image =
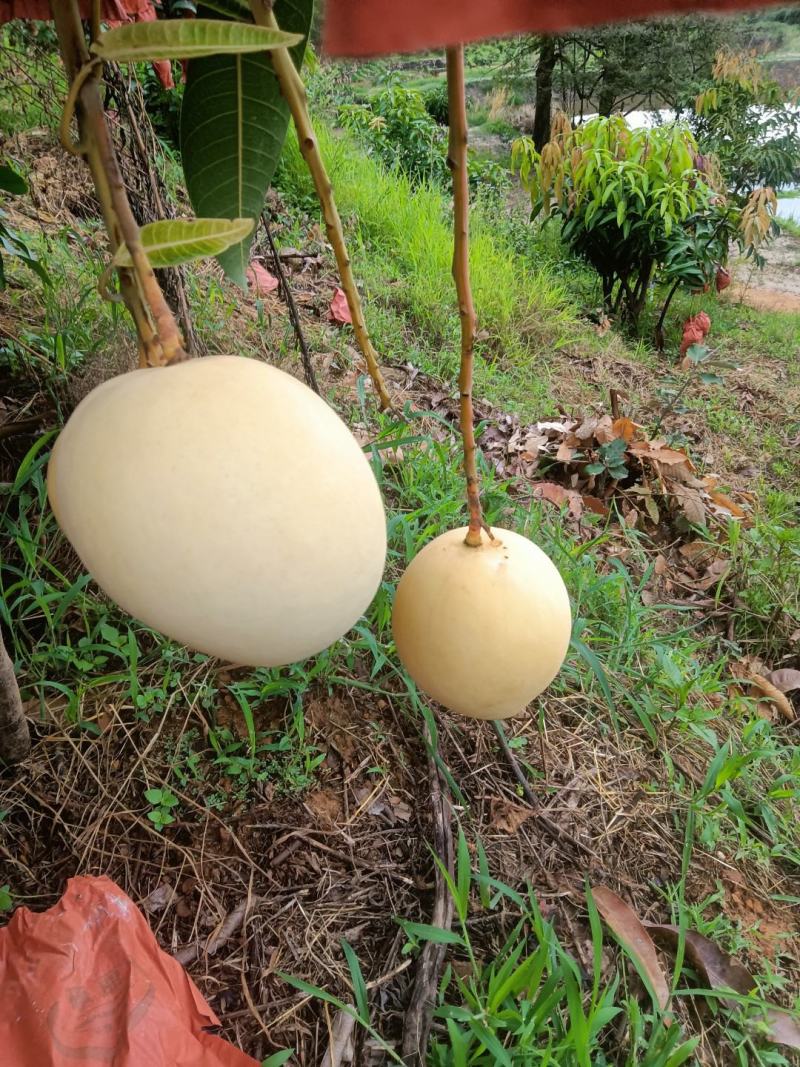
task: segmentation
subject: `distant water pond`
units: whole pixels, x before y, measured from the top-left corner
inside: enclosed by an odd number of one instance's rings
[[[800,196],[786,197],[779,194],[777,216],[781,218],[792,220],[800,222]]]

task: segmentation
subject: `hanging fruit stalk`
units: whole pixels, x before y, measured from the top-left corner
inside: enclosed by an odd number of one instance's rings
[[[162,365],[187,358],[179,328],[168,306],[142,246],[138,227],[129,203],[104,111],[98,83],[102,65],[90,57],[81,22],[77,0],[51,0],[51,7],[63,62],[71,88],[62,128],[62,140],[67,150],[84,158],[90,169],[113,253],[123,243],[128,247],[133,264],[132,269],[119,270],[122,296],[134,320],[139,340],[140,364],[144,366]],[[78,125],[79,139],[76,145],[69,139],[69,125],[73,109]],[[99,29],[98,5],[94,4],[93,33]]]
[[[465,540],[469,546],[478,547],[482,542],[481,530],[485,530],[493,540],[493,535],[483,518],[480,497],[480,486],[477,468],[472,395],[476,321],[469,275],[469,200],[467,147],[468,143],[463,46],[448,47],[446,54],[447,70],[449,125],[448,163],[453,179],[454,246],[452,271],[458,298],[461,329],[461,353],[459,382],[460,404],[460,429],[462,434],[469,515],[469,527]]]
[[[554,564],[536,544],[513,530],[488,528],[482,515],[474,433],[472,400],[475,317],[469,280],[467,130],[463,47],[447,48],[447,62],[450,135],[448,162],[454,178],[454,246],[453,269],[461,321],[460,416],[469,511],[469,527],[445,531],[424,547],[411,562],[398,584],[393,607],[392,625],[398,656],[420,689],[450,710],[469,717],[497,720],[521,713],[551,682],[562,665],[570,640],[571,619],[568,593]]]
[[[377,361],[377,355],[369,336],[344,237],[341,221],[335,201],[332,186],[323,162],[308,110],[304,85],[286,48],[275,48],[270,54],[274,70],[284,97],[288,103],[297,132],[301,152],[311,174],[322,209],[328,238],[333,248],[358,344],[364,358],[382,410],[391,409],[391,401]],[[271,9],[261,0],[250,0],[253,17],[257,24],[274,29],[280,28]]]

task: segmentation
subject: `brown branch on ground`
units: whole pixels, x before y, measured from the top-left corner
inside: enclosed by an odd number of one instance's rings
[[[215,955],[237,932],[241,928],[250,908],[259,898],[248,896],[238,904],[236,908],[228,914],[222,922],[203,943],[197,941],[180,949],[172,955],[183,967],[193,963],[203,955]]]
[[[446,949],[445,945],[428,941],[420,954],[410,1001],[404,1019],[402,1050],[403,1059],[409,1067],[424,1067],[437,989]],[[427,753],[434,835],[435,853],[451,877],[454,869],[454,850],[451,823],[449,798],[437,766],[431,735],[426,723],[424,731]],[[451,929],[453,914],[453,901],[449,888],[441,870],[437,864],[435,879],[435,898],[430,924],[444,930]]]
[[[307,385],[318,395],[321,395],[314,368],[297,309],[281,260],[275,245],[266,212],[262,212],[261,219],[271,252],[272,260],[279,283],[282,295],[286,303],[300,352]]]
[[[23,709],[19,689],[12,662],[7,652],[0,631],[0,763],[11,764],[19,763],[29,755],[31,744],[29,728]]]
[[[187,358],[180,332],[164,297],[140,240],[140,232],[130,207],[103,107],[99,86],[99,65],[86,77],[86,68],[91,62],[76,0],[52,0],[51,7],[63,62],[70,84],[82,82],[76,95],[75,110],[79,133],[79,149],[90,169],[113,253],[123,242],[128,247],[133,263],[133,270],[120,272],[122,296],[135,322],[140,344],[140,364],[159,365]]]
[[[377,360],[377,354],[369,337],[355,280],[331,183],[323,162],[308,111],[304,85],[286,48],[275,48],[269,53],[282,93],[289,106],[297,132],[300,150],[311,174],[322,210],[328,238],[333,248],[352,321],[354,332],[379,399],[381,410],[388,410],[392,405]],[[251,0],[251,10],[256,24],[275,29],[279,28],[270,6],[262,0]]]
[[[465,540],[469,546],[480,547],[482,528],[492,535],[483,518],[480,499],[480,486],[477,468],[472,393],[476,320],[469,275],[469,197],[467,148],[468,143],[463,46],[447,48],[447,68],[448,102],[450,126],[447,163],[452,175],[454,216],[454,248],[452,268],[458,299],[461,328],[461,355],[459,381],[460,407],[460,428],[463,440],[465,471],[469,512],[469,529]]]
[[[534,817],[557,841],[565,840],[578,850],[600,861],[600,858],[593,849],[563,829],[540,810],[540,806],[526,776],[509,746],[502,724],[499,720],[493,720],[492,725],[498,738],[502,752],[521,788],[525,798],[536,811]]]

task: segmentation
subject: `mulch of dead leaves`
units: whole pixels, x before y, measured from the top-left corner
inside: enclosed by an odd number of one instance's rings
[[[394,916],[427,922],[432,907],[434,872],[431,856],[430,788],[420,730],[399,701],[344,687],[306,700],[307,737],[326,755],[310,793],[282,797],[266,782],[244,804],[231,795],[222,811],[208,810],[200,783],[177,789],[166,755],[192,725],[207,729],[205,713],[192,704],[152,723],[142,723],[110,693],[97,695],[103,734],[91,740],[60,721],[54,707],[40,726],[32,757],[11,777],[0,780],[0,858],[17,900],[39,910],[54,903],[74,873],[108,874],[143,908],[162,946],[183,962],[222,1020],[225,1035],[258,1058],[289,1044],[297,1049],[299,1064],[319,1064],[328,1044],[328,1017],[319,1004],[290,989],[275,973],[283,970],[347,998],[348,985],[340,943],[344,937],[356,950],[369,986],[373,1015],[388,1038],[398,1038],[414,972]],[[584,879],[611,887],[633,904],[641,918],[666,922],[669,910],[659,889],[679,877],[683,802],[670,785],[662,758],[654,759],[637,736],[601,730],[580,696],[547,699],[541,734],[533,717],[509,723],[518,755],[536,768],[537,809],[522,801],[488,724],[440,716],[440,750],[464,797],[452,810],[472,841],[481,835],[493,875],[513,886],[529,883],[566,944],[589,969],[591,959],[582,907]],[[731,889],[725,907],[741,910],[765,954],[800,955],[798,920],[769,896],[791,890],[776,874],[742,867],[730,855],[697,853],[690,897],[698,900],[718,882]],[[164,784],[181,799],[179,819],[160,833],[147,818],[143,790]],[[488,959],[508,932],[506,913],[476,913],[473,923],[478,951]],[[272,703],[255,709],[257,727],[274,726],[276,716],[288,712]],[[674,749],[675,765],[704,767],[698,754]],[[366,1046],[359,1062],[373,1062]],[[745,960],[760,970],[764,961]]]

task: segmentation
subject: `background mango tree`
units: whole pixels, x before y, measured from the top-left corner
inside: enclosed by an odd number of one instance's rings
[[[604,308],[636,330],[654,280],[672,283],[668,301],[680,285],[694,291],[714,284],[719,267],[727,261],[730,242],[736,239],[744,250],[753,249],[771,232],[775,206],[768,198],[760,200],[757,224],[744,231],[745,210],[727,196],[715,161],[701,155],[691,131],[679,124],[631,131],[622,116],[598,117],[573,129],[564,115],[554,121],[552,139],[538,152],[531,138],[521,138],[514,143],[511,159],[532,199],[532,218],[560,218],[563,237],[569,248],[591,265],[600,277]]]

